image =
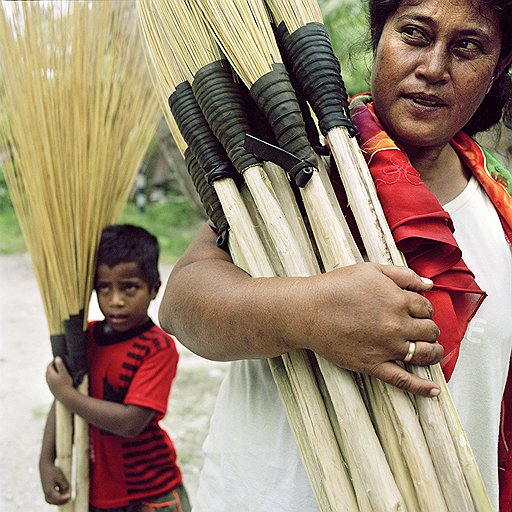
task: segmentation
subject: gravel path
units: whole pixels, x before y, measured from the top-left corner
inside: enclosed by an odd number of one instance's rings
[[[48,329],[40,297],[28,254],[0,256],[0,511],[5,512],[56,512],[56,507],[45,504],[40,485],[37,464],[44,423],[52,398],[44,379],[44,373],[51,356]],[[164,420],[164,425],[175,442],[186,485],[193,501],[199,471],[202,464],[201,446],[205,436],[218,387],[227,367],[225,363],[215,363],[201,359],[182,346],[178,345],[181,355],[177,378],[173,385],[168,414]],[[102,318],[94,298],[91,304],[90,318]],[[156,321],[160,294],[150,307],[150,315]],[[161,266],[162,282],[166,282],[171,266]]]

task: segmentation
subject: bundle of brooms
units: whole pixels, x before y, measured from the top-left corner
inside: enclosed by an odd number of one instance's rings
[[[30,256],[42,298],[50,334],[53,356],[62,356],[78,389],[87,394],[85,338],[89,305],[93,284],[96,248],[103,228],[117,220],[125,204],[145,152],[150,142],[161,114],[151,82],[148,78],[133,2],[3,2],[0,11],[0,69],[4,90],[6,122],[2,128],[2,140],[12,157],[11,162],[4,162],[4,171],[10,194]],[[61,404],[56,403],[56,438],[57,462],[73,488],[73,500],[60,508],[79,512],[88,510],[88,445],[87,424],[78,417],[74,418]]]
[[[318,139],[311,135],[310,105],[323,134],[328,139],[371,261],[406,264],[395,246],[379,204],[369,172],[355,140],[338,61],[334,56],[318,5],[314,1],[262,0],[142,0],[138,2],[151,68],[157,82],[162,104],[169,103],[175,137],[183,137],[195,169],[202,169],[201,189],[213,186],[219,198],[246,269],[252,275],[310,275],[362,260],[335,203],[321,161],[312,149]],[[440,398],[413,397],[377,380],[340,369],[320,357],[297,351],[269,361],[321,510],[375,511],[402,510],[491,510],[478,470],[438,366],[427,369],[412,367],[408,369],[424,377],[434,377],[444,390]],[[272,143],[287,151],[283,163],[295,154],[297,164],[288,169],[291,185],[297,193],[319,255],[318,262],[311,259],[311,245],[300,236],[292,243],[289,237],[303,232],[299,209],[275,198],[290,198],[289,183],[277,170],[243,149],[246,134],[259,131],[252,121],[255,105],[273,133]],[[229,205],[235,196],[260,213],[262,241],[251,238],[252,246],[265,246],[272,269],[257,267],[248,244],[243,246],[243,227]],[[275,157],[275,151],[250,140],[244,146]],[[217,147],[216,156],[206,159],[205,148]],[[227,179],[234,187],[226,195],[222,190]],[[281,49],[274,38],[269,11]]]

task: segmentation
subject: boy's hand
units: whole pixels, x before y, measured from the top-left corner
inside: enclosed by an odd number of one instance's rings
[[[50,390],[56,399],[60,400],[65,392],[73,388],[73,381],[63,361],[60,357],[56,357],[54,361],[48,365],[46,373],[46,380]]]
[[[40,472],[41,482],[46,502],[53,505],[61,505],[69,501],[71,497],[71,494],[69,490],[69,485],[65,477],[60,468],[59,468],[52,463],[40,465]]]

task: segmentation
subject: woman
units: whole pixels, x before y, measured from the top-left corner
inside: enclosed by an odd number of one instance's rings
[[[512,3],[508,0],[370,0],[370,16],[375,57],[372,72],[372,98],[356,98],[353,113],[363,149],[370,163],[389,220],[403,204],[385,191],[391,171],[409,187],[401,198],[414,197],[409,208],[428,208],[445,224],[438,241],[428,230],[421,235],[437,244],[427,259],[411,252],[409,265],[430,272],[437,292],[428,293],[432,284],[409,269],[365,263],[306,278],[252,279],[232,264],[228,255],[216,247],[214,234],[205,227],[172,272],[160,311],[161,325],[192,350],[205,358],[236,361],[222,384],[205,449],[206,457],[195,510],[317,510],[267,364],[262,358],[273,357],[295,348],[311,349],[344,368],[367,373],[410,392],[434,396],[440,393],[436,385],[406,372],[394,362],[404,358],[415,341],[412,364],[429,365],[441,361],[445,344],[444,366],[459,411],[494,506],[498,510],[498,476],[496,455],[501,405],[509,366],[512,341],[510,318],[512,310],[512,204],[504,186],[487,176],[488,155],[484,155],[461,130],[470,135],[496,124],[510,90]],[[418,238],[413,228],[412,235],[393,232],[407,249]],[[449,259],[449,269],[439,277],[432,269],[431,261],[444,266]],[[503,184],[510,176],[491,161]],[[485,402],[479,406],[472,396],[484,389]],[[455,240],[444,232],[454,221]],[[502,510],[510,510],[510,503],[503,493]],[[376,148],[371,145],[376,137],[385,146]],[[451,311],[452,325],[442,322]],[[450,247],[449,256],[436,248]]]

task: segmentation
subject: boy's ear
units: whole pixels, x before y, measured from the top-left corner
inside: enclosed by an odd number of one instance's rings
[[[155,299],[157,295],[161,285],[161,281],[159,279],[158,281],[152,288],[150,292],[150,294],[151,300]]]

